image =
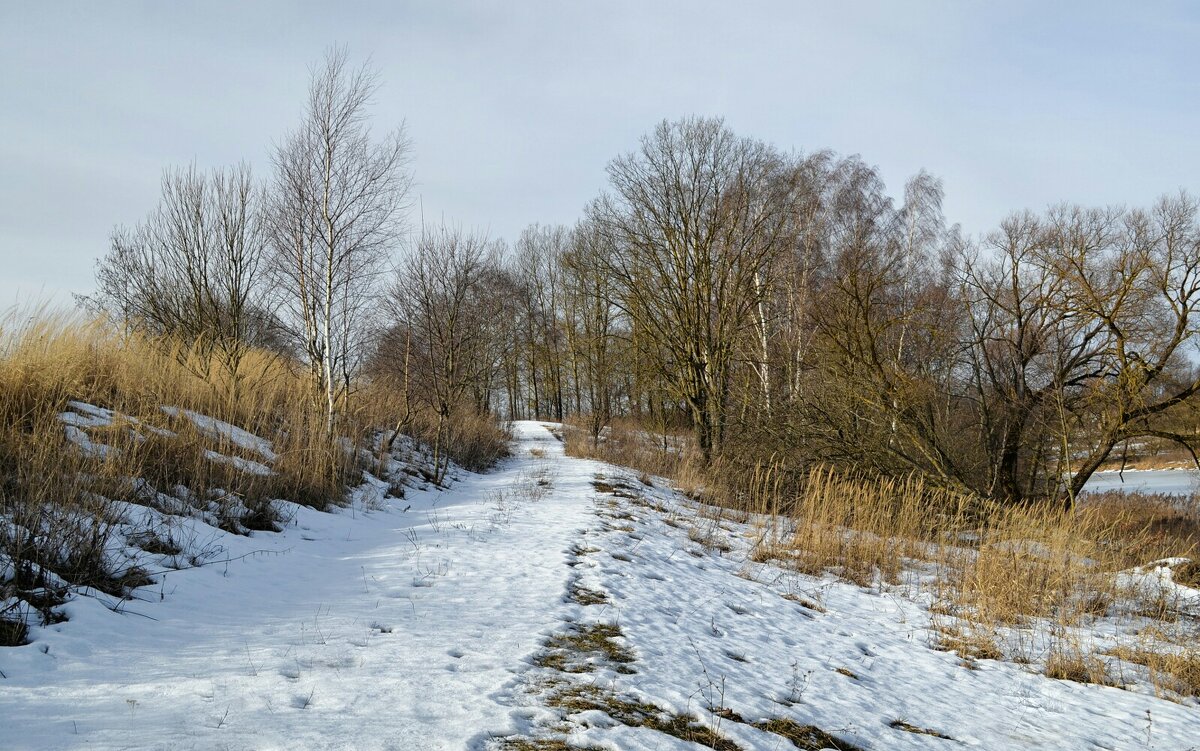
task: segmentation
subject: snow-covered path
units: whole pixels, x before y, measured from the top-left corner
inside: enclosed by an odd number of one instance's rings
[[[165,575],[163,584],[143,593],[155,601],[127,603],[128,615],[116,618],[90,597],[69,604],[70,621],[40,633],[35,644],[0,653],[0,748],[329,748],[464,749],[511,727],[508,687],[559,620],[569,568],[563,563],[577,530],[591,519],[589,473],[553,478],[554,458],[562,455],[561,444],[539,425],[519,425],[518,456],[492,474],[466,477],[449,491],[416,493],[377,512],[324,514],[302,509],[286,534],[224,539],[228,558],[264,550],[244,560]],[[553,483],[553,492],[531,500],[540,473]],[[530,458],[530,449],[545,453],[545,459]]]
[[[564,740],[580,748],[694,751],[705,730],[710,744],[729,749],[794,749],[784,734],[817,728],[845,749],[1137,749],[1180,751],[1200,748],[1200,705],[1179,705],[1139,692],[1053,680],[1017,665],[989,660],[968,661],[932,647],[929,608],[899,591],[877,593],[827,577],[812,578],[748,559],[756,527],[708,511],[664,487],[646,487],[629,470],[566,456],[544,425],[518,422],[516,456],[492,474],[466,475],[447,492],[417,492],[378,511],[325,514],[301,510],[285,534],[222,539],[232,563],[173,573],[118,618],[89,597],[70,604],[71,621],[37,634],[34,645],[0,652],[0,749],[86,748],[487,749],[563,748],[503,743],[505,736]]]

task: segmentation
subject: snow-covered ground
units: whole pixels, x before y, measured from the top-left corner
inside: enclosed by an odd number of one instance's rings
[[[114,614],[98,599],[80,596],[67,606],[70,621],[34,632],[32,645],[0,651],[0,748],[501,749],[515,737],[564,739],[572,746],[611,749],[693,749],[703,747],[662,732],[684,714],[744,750],[794,748],[775,728],[814,726],[842,745],[870,749],[942,748],[963,745],[986,749],[1152,749],[1170,751],[1200,748],[1200,707],[1160,700],[1147,693],[1054,680],[1012,664],[987,660],[968,662],[934,648],[928,604],[895,591],[880,593],[747,560],[755,527],[698,515],[696,505],[663,488],[642,486],[631,471],[562,455],[561,444],[539,423],[518,423],[516,457],[486,476],[462,473],[450,491],[424,491],[327,515],[300,507],[285,533],[238,537],[211,531],[223,562],[166,574]]]

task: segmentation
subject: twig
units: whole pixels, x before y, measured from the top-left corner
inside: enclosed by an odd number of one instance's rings
[[[292,548],[291,547],[281,550],[257,550],[248,552],[242,555],[223,559],[208,560],[203,562],[176,568],[167,568],[157,571],[148,572],[150,576],[155,576],[160,574],[164,575],[173,572],[189,570],[222,563],[236,562],[257,555],[273,554],[280,555],[291,552]]]

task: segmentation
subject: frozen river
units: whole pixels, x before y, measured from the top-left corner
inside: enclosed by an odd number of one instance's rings
[[[1180,469],[1168,469],[1164,470],[1126,470],[1122,473],[1115,471],[1096,472],[1084,487],[1084,491],[1099,492],[1114,491],[1158,493],[1174,495],[1191,495],[1200,491],[1200,473],[1194,470]]]

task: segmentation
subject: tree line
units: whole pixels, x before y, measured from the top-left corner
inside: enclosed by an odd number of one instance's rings
[[[205,348],[234,373],[247,346],[271,348],[307,366],[331,428],[361,382],[379,384],[404,395],[397,432],[417,408],[436,414],[439,430],[461,412],[511,419],[578,419],[596,440],[616,417],[659,429],[686,428],[701,459],[785,457],[791,464],[836,463],[890,475],[917,472],[947,487],[1012,502],[1050,499],[1071,504],[1090,475],[1130,442],[1150,438],[1195,447],[1194,409],[1200,378],[1192,353],[1200,288],[1200,225],[1196,200],[1182,192],[1145,208],[1056,206],[1040,213],[1018,212],[981,237],[966,237],[942,215],[943,183],[924,171],[908,180],[898,201],[890,196],[878,171],[856,156],[786,152],[705,117],[663,122],[607,166],[607,185],[572,227],[530,225],[511,246],[455,225],[406,228],[410,146],[402,128],[372,139],[367,118],[378,79],[335,49],[314,73],[302,124],[274,149],[271,177],[259,183],[244,166],[202,174],[193,168],[167,172],[159,206],[141,225],[115,230],[109,252],[99,263],[95,305],[128,323]]]

